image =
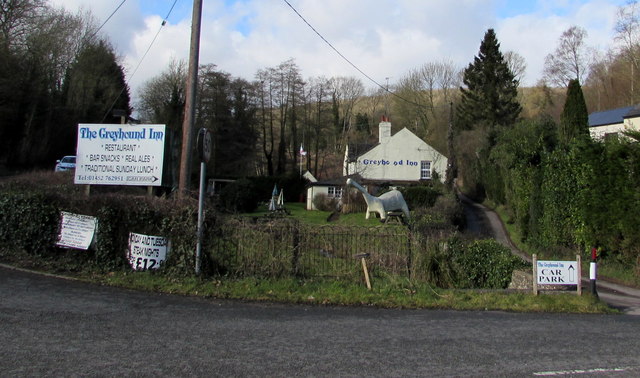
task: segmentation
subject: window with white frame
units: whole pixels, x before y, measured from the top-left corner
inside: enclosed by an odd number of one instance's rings
[[[342,197],[342,194],[343,188],[338,186],[329,186],[328,189],[328,197],[333,198],[338,198],[338,199]]]
[[[431,161],[421,161],[420,170],[420,179],[431,179]]]

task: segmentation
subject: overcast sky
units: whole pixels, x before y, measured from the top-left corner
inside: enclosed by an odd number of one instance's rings
[[[462,69],[476,56],[485,31],[489,28],[495,29],[503,53],[512,50],[526,58],[527,70],[522,85],[534,85],[541,77],[545,56],[553,51],[562,32],[575,24],[588,30],[587,45],[604,50],[613,45],[613,28],[618,7],[625,4],[624,0],[343,0],[287,0],[310,24],[355,65],[379,83],[394,83],[410,70],[429,62],[449,60]],[[252,80],[257,70],[274,66],[293,57],[305,78],[320,76],[353,76],[361,79],[367,88],[375,86],[340,57],[305,24],[284,0],[203,0],[200,64],[212,63],[232,75]],[[161,28],[162,21],[170,11],[175,0],[127,0],[102,29],[114,46],[126,71],[135,104],[140,85],[166,69],[172,59],[188,59],[193,0],[177,0],[165,26]],[[49,0],[51,4],[74,13],[80,10],[89,10],[100,25],[116,8],[122,0]],[[145,58],[141,60],[159,29],[162,29]]]

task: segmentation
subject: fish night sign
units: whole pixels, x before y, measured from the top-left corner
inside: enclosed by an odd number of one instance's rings
[[[137,125],[133,126],[118,124],[79,124],[78,128],[75,179],[75,184],[109,185],[160,186],[162,177],[165,137],[165,125]]]

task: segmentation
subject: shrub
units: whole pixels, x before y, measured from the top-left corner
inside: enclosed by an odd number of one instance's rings
[[[321,211],[326,211],[331,212],[336,210],[338,206],[338,202],[335,198],[331,198],[327,195],[323,193],[320,193],[315,195],[313,199],[313,203],[316,208]]]
[[[442,195],[442,192],[432,187],[428,186],[414,186],[403,188],[401,191],[406,202],[410,209],[414,209],[432,207],[435,203],[438,197]]]
[[[364,213],[367,209],[367,205],[365,200],[362,194],[358,191],[350,190],[350,188],[346,188],[343,192],[342,205],[342,213],[346,214],[351,213]]]
[[[227,185],[220,191],[219,200],[219,205],[221,210],[232,213],[245,212],[251,212],[255,210],[260,202],[265,202],[270,198],[271,190],[265,192],[258,190],[253,181],[247,178],[243,178]]]
[[[225,186],[220,192],[218,206],[220,210],[230,213],[246,213],[255,211],[261,203],[267,204],[270,199],[274,188],[276,185],[279,190],[284,190],[284,197],[285,202],[299,202],[301,195],[304,192],[305,180],[296,175],[291,176],[253,177],[239,179]]]
[[[59,212],[52,198],[44,194],[35,192],[7,192],[0,197],[0,244],[7,247],[18,248],[32,254],[41,255],[53,250],[56,238],[59,216]]]
[[[450,244],[451,248],[452,257],[458,266],[458,283],[461,287],[470,288],[506,288],[510,282],[513,270],[525,264],[518,257],[514,256],[508,248],[491,239],[477,240],[466,244],[455,241]]]
[[[57,263],[60,269],[111,271],[121,269],[129,269],[127,259],[128,240],[130,232],[167,237],[172,244],[163,271],[168,274],[192,274],[195,266],[194,255],[197,238],[197,204],[192,200],[178,202],[162,198],[113,193],[94,195],[88,198],[78,192],[83,188],[75,188],[67,183],[57,181],[60,177],[53,177],[54,186],[34,185],[34,181],[42,181],[48,174],[30,175],[25,177],[13,178],[0,184],[0,244],[9,252],[23,250],[28,254],[37,255],[41,262],[51,261]],[[66,211],[97,217],[98,225],[95,236],[95,245],[87,251],[79,251],[55,246],[59,229],[60,211]],[[213,232],[206,232],[203,244],[203,252],[217,234],[213,229],[216,223],[216,213],[211,207],[205,211],[205,223]],[[207,254],[203,253],[202,272],[206,274],[215,269]],[[65,179],[72,180],[67,174]]]

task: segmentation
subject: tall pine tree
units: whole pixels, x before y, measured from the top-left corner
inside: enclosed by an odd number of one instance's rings
[[[519,116],[522,109],[517,99],[517,92],[518,82],[509,68],[500,50],[500,46],[493,29],[488,29],[480,46],[479,53],[464,71],[463,80],[465,87],[461,88],[462,97],[457,109],[459,128],[470,129],[480,126],[488,127],[491,134],[498,126],[513,125]]]
[[[582,89],[578,80],[574,79],[569,82],[566,100],[561,117],[559,128],[559,140],[563,143],[568,143],[576,137],[589,135],[588,122],[588,113]]]

